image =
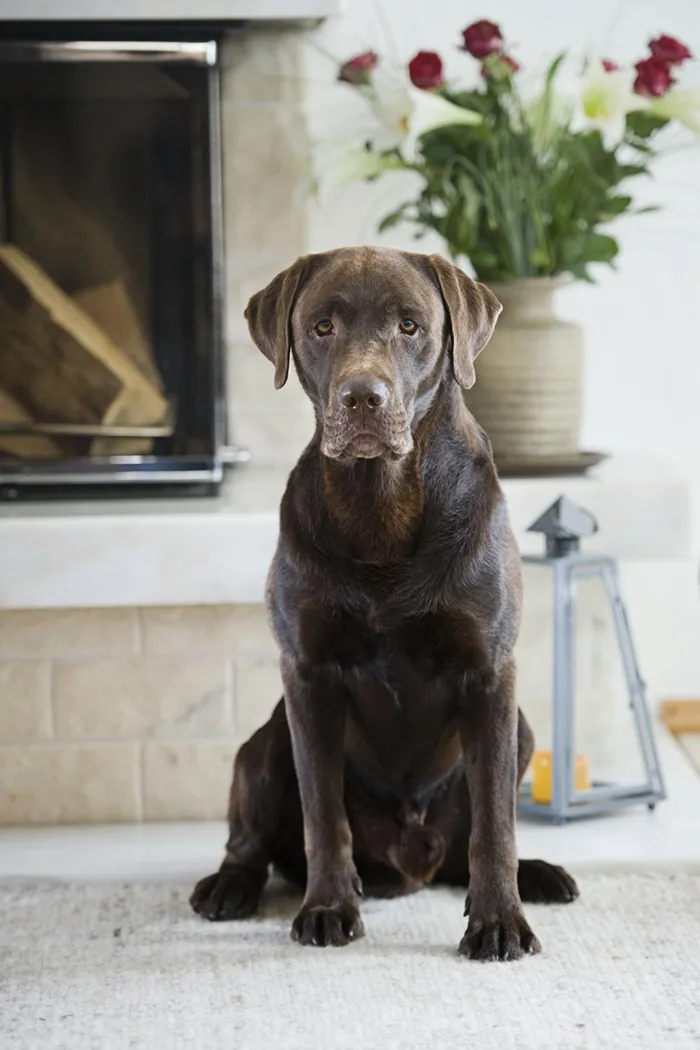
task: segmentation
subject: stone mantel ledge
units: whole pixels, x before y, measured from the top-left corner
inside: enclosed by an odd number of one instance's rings
[[[260,22],[273,21],[286,22],[313,21],[340,13],[342,0],[0,0],[0,21],[30,20],[50,21],[151,21],[170,20],[175,21],[228,22],[240,20]]]
[[[0,504],[0,609],[255,603],[263,601],[265,580],[278,536],[278,505],[286,480],[287,470],[251,465],[232,470],[218,498]],[[542,539],[525,531],[538,514],[563,493],[590,509],[599,519],[600,534],[587,542],[587,550],[605,550],[621,558],[635,560],[687,559],[696,556],[693,522],[693,488],[689,480],[662,463],[622,459],[610,461],[582,478],[507,479],[502,482],[513,526],[523,553],[539,553]]]

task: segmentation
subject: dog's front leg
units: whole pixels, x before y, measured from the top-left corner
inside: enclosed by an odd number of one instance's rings
[[[515,697],[515,668],[512,660],[493,677],[480,676],[477,682],[469,682],[462,702],[460,729],[472,810],[472,822],[469,847],[470,880],[465,912],[469,914],[468,927],[460,945],[460,952],[473,959],[486,960],[508,960],[541,950],[539,942],[529,926],[523,913],[517,885],[518,865],[515,838],[515,820],[517,777],[517,735],[518,713]]]
[[[351,833],[344,802],[344,740],[346,700],[342,686],[332,673],[319,669],[303,669],[292,657],[284,656],[281,664],[286,707],[303,812],[305,850],[307,862],[307,883],[304,901],[292,927],[292,937],[303,944],[326,945],[344,945],[362,936],[364,931],[359,911],[360,884],[353,861]]]

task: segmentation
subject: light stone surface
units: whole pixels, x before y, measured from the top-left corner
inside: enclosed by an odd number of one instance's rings
[[[266,661],[241,664],[236,669],[235,711],[237,725],[241,732],[249,733],[255,730],[267,719],[282,696],[283,691],[278,663],[272,656]]]
[[[305,87],[304,71],[301,67],[301,52],[305,38],[300,32],[288,27],[255,25],[236,31],[224,39],[220,54],[220,64],[222,71],[222,106],[252,103],[298,103],[302,101]]]
[[[54,697],[56,734],[59,739],[146,739],[150,737],[215,736],[230,730],[231,674],[225,659],[199,659],[182,656],[114,661],[58,661],[54,669]]]
[[[283,103],[225,103],[222,108],[222,123],[224,155],[223,182],[226,245],[227,251],[238,257],[247,254],[291,256],[289,263],[300,253],[305,243],[307,192],[310,174],[308,164],[308,143],[303,112],[297,105]]]
[[[230,425],[233,442],[252,451],[256,465],[280,465],[291,469],[314,433],[313,409],[302,389],[293,364],[290,365],[289,377],[283,389],[275,390],[273,383],[274,370],[270,362],[249,342],[229,342],[228,377],[227,381],[230,393]]]
[[[2,0],[2,17],[9,20],[36,20],[40,21],[61,20],[81,21],[88,17],[95,20],[128,21],[159,20],[205,22],[229,21],[239,19],[263,24],[269,20],[273,23],[292,20],[314,20],[339,14],[341,0],[90,0],[89,6],[84,0]]]
[[[92,746],[20,745],[0,747],[1,788],[0,793],[0,822],[4,824],[60,824],[130,822],[141,818],[138,755],[138,746],[130,743]]]
[[[227,351],[227,391],[230,435],[233,442],[250,450],[257,464],[292,465],[311,436],[313,425],[311,408],[291,367],[288,384],[282,392],[274,391],[272,366],[253,345],[243,314],[249,297],[306,251],[311,187],[310,152],[303,100],[305,75],[302,60],[305,35],[292,27],[256,27],[230,36],[223,45],[221,82],[224,221],[226,256],[224,325]]]
[[[232,766],[237,747],[236,740],[225,741],[188,742],[184,743],[148,743],[144,745],[143,766],[144,818],[148,820],[195,820],[220,819],[225,816],[232,773]]]
[[[263,601],[266,577],[279,536],[279,506],[289,473],[287,466],[256,463],[230,472],[218,497],[198,500],[190,498],[9,505],[0,508],[0,609],[14,610],[84,608],[91,610],[94,606],[147,606],[257,603]],[[600,523],[600,533],[585,544],[588,551],[602,550],[631,562],[666,562],[669,579],[684,610],[677,618],[695,627],[700,606],[697,600],[697,546],[700,529],[692,511],[692,488],[687,479],[663,463],[614,460],[584,478],[505,479],[502,484],[514,532],[524,554],[541,551],[542,538],[527,532],[528,525],[561,494],[590,509]],[[300,447],[311,434],[311,424],[301,426],[295,440],[293,425],[278,426],[287,409],[288,388],[278,391],[266,386],[275,402],[255,402],[255,412],[266,419],[264,440],[279,429],[276,441],[287,448]],[[106,655],[132,649],[136,642],[128,625],[113,626],[101,643]],[[19,649],[6,628],[0,630],[0,647],[12,656]],[[42,620],[42,627],[27,654],[47,652]],[[251,360],[262,363],[267,381],[272,366],[251,346]],[[74,623],[75,613],[64,613],[66,623]],[[303,399],[298,405],[305,413],[309,407]],[[83,642],[75,637],[71,642],[74,648]],[[91,631],[90,615],[86,617],[86,629]]]
[[[47,661],[21,660],[0,660],[0,743],[6,742],[47,738],[51,736],[52,724],[50,689],[51,664]]]
[[[144,652],[149,655],[165,655],[183,653],[223,653],[253,656],[265,655],[276,650],[265,607],[260,604],[144,608],[141,612],[143,628]]]
[[[24,610],[0,611],[0,656],[106,656],[129,655],[138,651],[139,639],[137,618],[134,609],[98,609]]]

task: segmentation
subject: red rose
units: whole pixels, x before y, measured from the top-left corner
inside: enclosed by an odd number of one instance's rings
[[[648,43],[653,56],[671,65],[679,65],[684,61],[693,57],[688,47],[675,38],[667,35],[662,35]]]
[[[611,72],[618,71],[620,68],[618,64],[611,60],[607,59],[603,59],[602,64],[605,72]]]
[[[439,55],[435,52],[419,51],[409,64],[409,72],[412,83],[418,88],[426,90],[436,89],[442,86],[444,82],[443,73],[443,64]]]
[[[637,63],[635,67],[637,75],[633,88],[634,92],[645,97],[659,97],[664,95],[674,81],[668,63],[662,59],[653,56]]]
[[[499,26],[487,20],[482,20],[474,23],[463,30],[463,44],[462,49],[470,53],[473,57],[481,59],[494,52],[498,52],[504,43]]]
[[[341,67],[338,74],[338,80],[354,85],[362,85],[370,82],[370,74],[376,68],[378,61],[377,55],[372,50],[358,55],[345,62]]]

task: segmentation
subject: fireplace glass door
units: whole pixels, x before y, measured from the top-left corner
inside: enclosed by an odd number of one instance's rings
[[[216,44],[21,43],[0,43],[0,491],[16,496],[39,491],[67,495],[69,487],[217,483],[224,429],[219,315],[220,219]]]

